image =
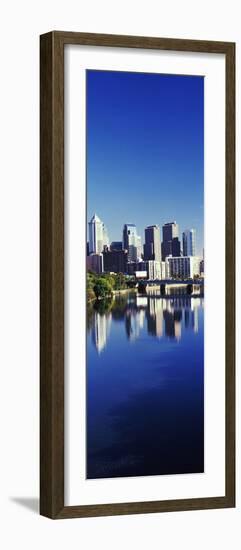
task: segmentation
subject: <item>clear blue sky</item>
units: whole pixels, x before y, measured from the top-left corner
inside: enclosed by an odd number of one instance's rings
[[[176,220],[179,225],[179,237],[184,229],[194,227],[197,231],[197,252],[201,254],[203,246],[204,158],[204,77],[140,73],[100,71],[87,70],[87,222],[95,212],[107,226],[110,240],[122,240],[123,223],[135,223],[143,241],[145,226],[153,224],[162,225],[167,222]]]

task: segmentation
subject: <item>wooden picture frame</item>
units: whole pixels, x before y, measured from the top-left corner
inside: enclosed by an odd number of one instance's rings
[[[235,47],[235,43],[176,39],[61,32],[55,31],[40,36],[40,155],[41,159],[40,180],[41,210],[41,355],[40,390],[40,514],[53,519],[176,511],[231,507],[235,506]],[[226,414],[226,485],[225,496],[175,500],[72,506],[64,506],[64,47],[69,44],[123,48],[133,48],[187,52],[203,52],[215,54],[224,54],[226,59]]]

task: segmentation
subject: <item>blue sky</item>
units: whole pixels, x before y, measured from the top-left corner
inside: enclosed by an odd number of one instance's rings
[[[144,238],[144,228],[148,225],[157,224],[161,227],[164,223],[175,220],[179,225],[179,237],[184,229],[194,227],[197,231],[197,252],[201,254],[203,246],[204,156],[204,77],[87,70],[87,222],[95,211],[107,227],[110,240],[121,240],[123,223],[136,223],[139,234]]]

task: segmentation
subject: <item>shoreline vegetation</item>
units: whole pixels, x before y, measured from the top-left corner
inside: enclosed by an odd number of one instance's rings
[[[104,273],[100,275],[90,271],[87,271],[87,302],[91,302],[97,300],[103,299],[110,298],[114,295],[122,294],[131,290],[136,290],[130,280],[130,277],[125,276],[123,273],[112,274]]]
[[[137,286],[137,282],[134,278],[122,273],[105,273],[97,274],[91,271],[87,271],[87,278],[86,290],[87,294],[87,303],[96,302],[103,300],[109,300],[117,296],[131,292],[136,292],[146,293],[146,288],[140,281]],[[192,282],[190,279],[190,284],[188,284],[186,294],[190,295],[192,291],[192,284],[195,283],[195,278]],[[182,285],[183,281],[180,279],[175,282]]]

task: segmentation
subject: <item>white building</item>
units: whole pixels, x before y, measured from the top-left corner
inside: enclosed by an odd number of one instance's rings
[[[160,263],[160,261],[150,260],[146,262],[148,278],[150,280],[154,280],[158,279],[158,280],[162,279],[161,261]]]
[[[103,252],[104,246],[109,246],[109,241],[108,237],[107,230],[104,224],[95,213],[88,225],[89,225],[89,250],[90,254],[92,253],[99,254]]]
[[[136,235],[138,236],[136,237],[137,253],[137,261],[141,260],[142,258],[142,249],[141,236]]]
[[[196,275],[199,275],[200,271],[200,258],[193,256],[184,256],[180,257],[168,257],[167,259],[169,266],[169,274],[170,278],[179,278],[183,279],[192,278]]]

